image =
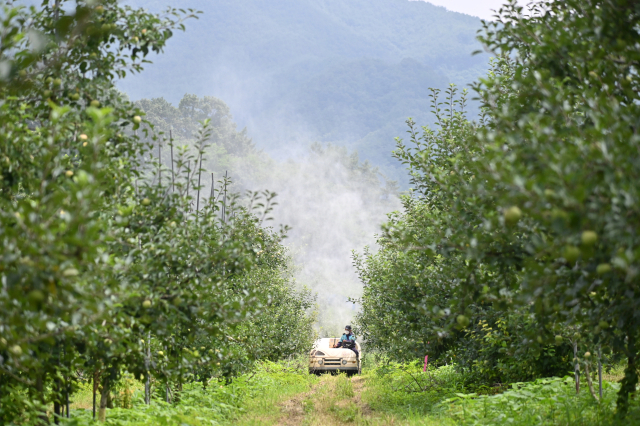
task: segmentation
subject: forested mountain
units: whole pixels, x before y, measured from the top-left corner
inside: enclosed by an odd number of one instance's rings
[[[447,10],[422,1],[396,0],[283,0],[268,2],[257,0],[184,0],[179,6],[204,11],[199,20],[188,22],[188,32],[176,34],[171,40],[164,55],[156,58],[143,74],[126,78],[119,86],[133,99],[162,97],[176,104],[185,93],[215,96],[227,102],[240,125],[248,127],[249,134],[257,144],[272,153],[287,154],[314,141],[332,142],[358,149],[362,157],[373,161],[388,171],[390,167],[398,167],[389,155],[394,145],[393,137],[404,135],[404,122],[409,115],[426,121],[428,109],[427,87],[444,87],[450,82],[464,85],[483,73],[486,66],[486,55],[472,56],[472,52],[479,49],[475,34],[480,25],[479,19]],[[129,0],[130,5],[159,10],[165,3],[151,0]]]

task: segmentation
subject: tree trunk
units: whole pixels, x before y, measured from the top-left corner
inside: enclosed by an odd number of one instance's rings
[[[114,408],[114,404],[113,399],[111,392],[109,392],[107,399],[107,408],[112,409]]]
[[[181,395],[183,388],[182,380],[182,376],[180,374],[178,382],[176,385],[176,390],[174,393],[172,401],[175,405],[175,403],[179,403],[181,399]]]
[[[61,393],[61,388],[59,379],[55,379],[55,385],[54,390],[55,388],[54,413],[54,424],[58,425],[60,417],[62,417],[62,405],[59,400],[59,396]]]
[[[98,389],[98,385],[100,377],[100,371],[101,370],[97,369],[94,371],[93,378],[93,418],[95,421],[96,415],[96,396]]]
[[[598,348],[598,372],[599,392],[599,397],[602,402],[603,394],[602,371],[602,349],[600,345]]]
[[[46,373],[36,376],[36,391],[37,397],[43,404],[45,403],[44,398],[44,383],[46,379]],[[45,425],[49,425],[49,419],[45,410],[39,417],[41,424]]]
[[[145,362],[146,377],[145,386],[145,404],[150,405],[151,394],[150,381],[150,356],[151,358],[150,349],[150,332],[148,332],[147,347]]]
[[[632,330],[627,335],[627,353],[628,363],[625,371],[625,375],[621,382],[621,386],[618,394],[617,403],[617,416],[620,418],[625,418],[629,408],[629,395],[635,392],[638,381],[637,367],[638,355],[636,345],[636,337]]]
[[[600,401],[600,399],[596,396],[592,382],[591,375],[589,368],[589,363],[587,360],[585,363],[585,373],[589,390],[592,396],[596,401]]]
[[[105,378],[102,382],[101,396],[100,400],[100,404],[98,416],[98,421],[104,423],[106,420],[106,411],[108,403],[109,396],[110,390],[110,385],[109,380]]]
[[[577,352],[578,350],[577,340],[575,340],[573,344],[574,348],[574,360],[575,378],[576,394],[579,394],[580,388],[580,369],[579,365]]]

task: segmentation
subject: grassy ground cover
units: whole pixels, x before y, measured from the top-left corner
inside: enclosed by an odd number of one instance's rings
[[[603,387],[603,400],[599,402],[592,397],[585,385],[580,394],[576,395],[573,378],[551,378],[537,380],[533,382],[511,384],[507,390],[494,394],[495,390],[491,388],[482,388],[470,393],[465,387],[463,374],[456,372],[452,366],[445,366],[423,374],[421,366],[392,364],[373,368],[367,372],[367,388],[362,397],[373,411],[387,413],[398,419],[402,424],[413,425],[435,424],[478,425],[597,425],[640,424],[640,407],[635,400],[629,416],[622,422],[615,421],[615,403],[619,384],[605,381]]]
[[[269,418],[277,418],[280,412],[277,403],[288,396],[308,391],[319,378],[308,374],[296,364],[288,363],[274,363],[266,362],[258,365],[254,373],[241,376],[229,384],[211,382],[205,391],[200,384],[185,385],[178,403],[168,404],[160,398],[154,398],[149,406],[144,404],[144,391],[139,384],[132,386],[131,408],[115,408],[107,410],[106,424],[116,426],[145,425],[187,425],[191,426],[233,424],[253,424],[242,420],[244,413],[251,412],[253,416],[261,419],[261,424],[269,424]],[[87,425],[95,423],[92,418],[91,387],[85,386],[71,406],[71,419],[66,423],[77,425]]]
[[[435,426],[464,425],[597,425],[640,424],[640,404],[635,400],[628,418],[621,422],[615,421],[615,400],[619,386],[616,375],[609,375],[604,385],[602,401],[596,401],[585,386],[577,396],[572,378],[549,378],[497,388],[477,388],[472,393],[465,385],[465,376],[449,365],[424,372],[419,364],[388,364],[370,365],[361,376],[330,375],[316,376],[307,374],[304,358],[294,363],[261,363],[255,372],[238,378],[230,384],[211,383],[205,391],[200,384],[185,387],[179,402],[172,405],[166,404],[158,396],[149,407],[143,404],[143,392],[139,385],[125,387],[121,394],[132,392],[131,401],[132,408],[118,408],[107,410],[107,424],[117,426],[140,425],[261,425],[298,425],[315,426],[339,423],[359,425],[385,425],[389,424]],[[72,425],[92,425],[90,387],[86,388],[72,407]]]

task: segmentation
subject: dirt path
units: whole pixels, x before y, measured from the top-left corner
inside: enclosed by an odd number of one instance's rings
[[[318,384],[313,387],[309,392],[297,395],[285,401],[280,404],[281,416],[276,424],[288,426],[295,426],[299,425],[310,426],[349,423],[360,424],[366,419],[370,421],[373,413],[371,409],[362,399],[362,394],[366,387],[366,380],[361,376],[356,376],[349,378],[343,375],[338,376],[324,375]]]
[[[311,391],[296,395],[294,397],[283,402],[279,405],[282,415],[278,424],[287,425],[287,426],[300,425],[304,424],[305,416],[305,410],[323,383],[322,382],[317,385],[313,386]]]

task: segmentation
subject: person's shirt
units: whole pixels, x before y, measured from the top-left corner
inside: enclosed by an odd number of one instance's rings
[[[349,341],[355,342],[356,340],[355,336],[353,333],[347,334],[345,332],[340,339],[340,342],[342,342],[346,340],[351,340]]]

